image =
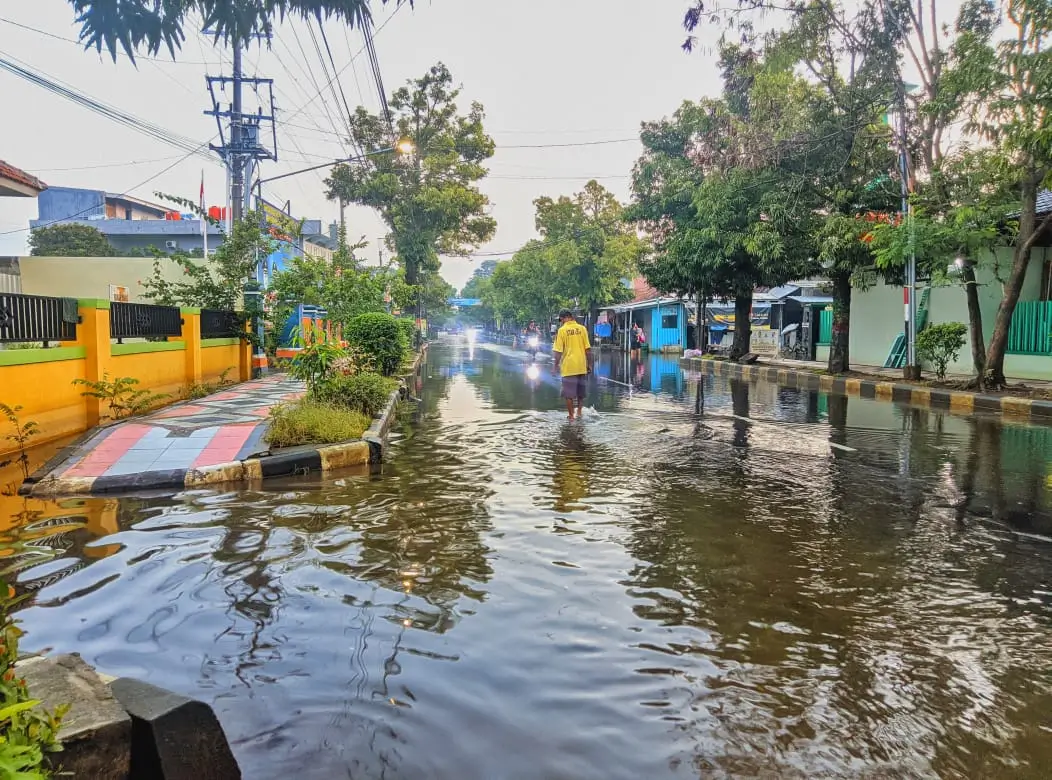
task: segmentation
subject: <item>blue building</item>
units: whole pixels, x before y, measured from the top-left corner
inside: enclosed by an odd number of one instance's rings
[[[625,349],[629,347],[630,332],[632,324],[638,324],[644,332],[648,349],[652,351],[680,352],[688,348],[687,334],[688,316],[686,307],[682,299],[671,297],[657,297],[614,306],[608,310],[614,315],[608,318],[614,322],[614,341],[620,348]]]
[[[95,190],[64,187],[50,187],[38,195],[38,219],[29,221],[31,228],[70,223],[84,224],[93,227],[106,236],[115,249],[122,253],[155,249],[165,253],[181,252],[190,253],[203,251],[202,222],[195,214],[180,214],[177,209],[141,200],[130,196]],[[217,226],[209,225],[208,230],[210,250],[221,243],[223,234]]]

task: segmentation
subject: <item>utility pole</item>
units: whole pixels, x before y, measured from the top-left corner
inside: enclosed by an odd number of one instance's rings
[[[902,207],[901,214],[904,225],[910,232],[909,254],[906,261],[904,285],[904,334],[907,348],[903,374],[905,379],[920,379],[920,369],[916,346],[917,330],[917,297],[916,256],[914,243],[911,207],[909,199],[910,191],[910,174],[907,147],[907,110],[906,95],[907,85],[900,82],[899,162],[900,166]]]
[[[226,166],[229,189],[228,235],[251,208],[252,187],[246,184],[254,175],[258,162],[265,159],[277,161],[276,128],[274,121],[276,112],[273,91],[273,80],[254,76],[246,78],[243,71],[242,47],[238,42],[233,49],[231,76],[205,76],[213,107],[204,113],[216,118],[221,144],[211,146],[212,150],[218,153]],[[257,251],[255,278],[245,279],[244,296],[246,304],[254,300],[258,311],[262,312],[263,290],[265,280],[264,259]],[[267,362],[263,347],[264,326],[262,316],[256,315],[253,327],[257,342],[253,357],[253,374],[258,376],[265,369]],[[255,110],[245,114],[243,88],[246,83],[250,85],[258,99]],[[271,123],[271,144],[269,148],[261,143],[260,128],[264,120]],[[223,108],[216,87],[223,93],[229,83],[231,90],[229,110]],[[259,92],[262,88],[269,89],[269,94]]]
[[[242,117],[243,104],[242,99],[242,86],[243,80],[241,47],[239,43],[233,47],[232,99],[230,117],[230,130],[231,150],[229,163],[231,174],[230,206],[232,223],[237,224],[243,216],[244,190],[244,171]]]

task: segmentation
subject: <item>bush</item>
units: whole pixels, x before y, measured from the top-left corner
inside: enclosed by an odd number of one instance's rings
[[[371,358],[377,370],[385,376],[389,376],[399,369],[410,344],[405,338],[404,331],[394,316],[384,313],[367,313],[355,317],[348,323],[345,333],[347,340]]]
[[[57,736],[62,719],[68,710],[68,706],[60,706],[52,713],[40,707],[40,701],[32,698],[23,680],[16,676],[14,665],[19,655],[18,646],[21,631],[8,613],[14,603],[12,590],[6,583],[0,582],[0,678],[0,776],[30,780],[44,780],[53,776],[48,755],[62,750]]]
[[[398,325],[401,329],[406,343],[410,348],[413,345],[417,331],[415,320],[404,318],[400,318],[396,320]]]
[[[968,329],[965,324],[957,322],[950,322],[928,326],[917,335],[917,350],[920,357],[932,364],[937,377],[940,381],[945,378],[946,370],[949,363],[957,359],[960,351],[965,344]]]
[[[312,400],[363,414],[369,417],[374,417],[382,411],[390,395],[397,386],[397,382],[374,373],[361,373],[352,375],[333,375],[315,384],[310,393]]]
[[[267,442],[274,447],[285,447],[315,444],[331,444],[360,438],[373,421],[364,414],[306,398],[294,403],[279,405],[271,409],[268,429],[265,437]]]
[[[306,382],[309,387],[332,373],[336,364],[348,356],[348,352],[337,344],[328,340],[307,345],[293,360],[288,373],[291,378]]]

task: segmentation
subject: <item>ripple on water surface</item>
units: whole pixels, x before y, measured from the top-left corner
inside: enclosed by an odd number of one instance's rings
[[[252,491],[194,491],[170,498],[83,501],[63,507],[36,502],[0,540],[10,570],[34,601],[22,612],[29,648],[78,651],[109,674],[131,675],[214,702],[248,778],[473,778],[846,777],[1041,777],[1052,760],[1049,730],[1052,592],[1047,477],[1049,452],[1037,431],[709,376],[699,388],[666,362],[600,365],[613,380],[594,383],[585,421],[566,424],[549,367],[532,382],[515,352],[436,348],[428,363],[417,422],[398,433],[395,453],[380,476],[352,474]]]

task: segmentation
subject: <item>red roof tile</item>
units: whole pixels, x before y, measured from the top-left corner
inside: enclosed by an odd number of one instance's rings
[[[48,186],[36,177],[1,160],[0,161],[0,177],[6,178],[36,190],[41,191],[46,190]]]

